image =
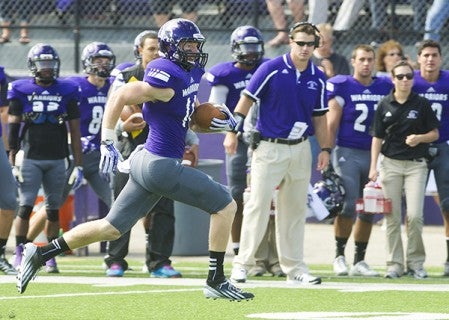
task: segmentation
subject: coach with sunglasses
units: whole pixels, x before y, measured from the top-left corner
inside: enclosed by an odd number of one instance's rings
[[[385,198],[390,198],[392,202],[392,213],[386,215],[387,239],[387,268],[385,277],[392,279],[398,278],[407,273],[418,279],[427,278],[427,273],[423,266],[425,259],[425,251],[422,237],[424,196],[428,170],[426,158],[428,154],[429,144],[439,138],[439,122],[431,108],[430,102],[425,98],[412,91],[414,71],[411,65],[404,60],[397,63],[391,71],[394,88],[391,93],[380,101],[374,117],[372,132],[373,137],[371,151],[371,160],[369,177],[372,181],[376,181],[378,174],[377,167],[379,158],[379,166],[380,180]],[[401,237],[401,202],[403,191],[405,191],[407,228],[406,229],[408,239],[405,254]]]
[[[312,156],[308,137],[315,134],[321,147],[317,162],[317,170],[325,169],[329,163],[330,145],[325,114],[328,110],[325,86],[326,78],[323,72],[310,61],[315,48],[319,46],[320,39],[318,29],[310,23],[302,22],[294,25],[290,31],[290,52],[267,61],[257,69],[243,92],[235,109],[235,114],[238,123],[236,132],[228,132],[224,142],[226,152],[231,154],[235,153],[238,141],[237,132],[250,108],[256,102],[260,107],[255,129],[259,132],[257,148],[253,152],[251,167],[251,196],[244,208],[239,255],[235,257],[231,280],[243,283],[246,279],[246,273],[254,263],[254,256],[267,227],[273,190],[279,186],[276,208],[276,235],[279,260],[282,270],[287,276],[287,282],[294,284],[320,284],[321,279],[310,274],[303,260],[303,246],[306,215],[307,193],[311,174]]]

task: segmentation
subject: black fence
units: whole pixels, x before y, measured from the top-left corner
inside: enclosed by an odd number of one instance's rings
[[[0,64],[17,72],[26,72],[25,56],[30,46],[38,42],[46,42],[54,45],[61,54],[63,71],[67,73],[80,72],[79,55],[84,45],[92,41],[104,41],[114,49],[118,62],[132,59],[132,45],[135,35],[146,29],[156,30],[163,21],[175,17],[182,16],[194,19],[208,40],[206,47],[210,54],[208,66],[230,59],[229,37],[233,29],[241,25],[248,24],[258,27],[263,33],[267,43],[276,36],[278,29],[275,20],[284,21],[285,29],[298,19],[305,20],[312,19],[312,1],[290,0],[303,5],[302,17],[286,3],[281,7],[281,16],[277,17],[270,15],[267,4],[270,0],[88,0],[2,0],[0,4],[0,14],[3,19],[3,27],[8,26],[11,34],[8,42],[0,45]],[[353,46],[359,43],[380,43],[389,39],[398,40],[412,58],[417,54],[415,44],[423,38],[425,17],[431,4],[429,0],[396,1],[374,0],[351,0],[361,8],[354,15],[354,21],[348,24],[346,29],[335,31],[334,47],[336,51],[349,56]],[[324,13],[325,21],[313,21],[335,24],[344,0],[314,0],[315,12]],[[288,46],[280,45],[266,48],[267,57],[272,57],[288,50]],[[384,3],[381,15],[374,16],[370,1]],[[24,44],[17,42],[25,26],[31,42]],[[447,42],[446,32],[441,32],[441,41],[444,47]],[[420,3],[419,13],[413,3]],[[373,28],[375,18],[379,27]]]

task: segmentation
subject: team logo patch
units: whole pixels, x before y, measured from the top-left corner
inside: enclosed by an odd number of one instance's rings
[[[418,111],[414,110],[411,110],[407,116],[407,119],[417,119],[418,117]]]
[[[307,88],[313,90],[317,90],[318,86],[318,84],[314,81],[308,81],[307,84]]]

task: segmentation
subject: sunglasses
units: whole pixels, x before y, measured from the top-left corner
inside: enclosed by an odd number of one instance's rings
[[[403,80],[404,78],[404,77],[408,80],[410,80],[414,78],[414,77],[413,73],[409,73],[405,74],[399,74],[395,75],[395,79],[396,78],[399,80]]]
[[[303,47],[307,45],[309,47],[315,46],[315,41],[311,41],[307,42],[303,41],[294,41],[298,46]]]

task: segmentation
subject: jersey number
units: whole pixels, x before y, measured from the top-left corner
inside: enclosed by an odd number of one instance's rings
[[[442,108],[444,107],[439,103],[434,103],[436,102],[432,103],[431,107],[433,111],[434,111],[436,116],[438,120],[441,120]]]
[[[102,119],[103,117],[103,107],[99,106],[94,106],[92,109],[92,119],[90,123],[89,124],[88,129],[89,133],[95,135],[100,131]]]
[[[33,112],[44,112],[45,106],[44,102],[40,101],[33,101],[33,105],[32,108]],[[59,103],[50,101],[47,105],[47,110],[45,111],[49,112],[57,110],[59,107]]]
[[[357,117],[354,123],[354,130],[357,131],[362,132],[366,132],[366,124],[364,124],[364,123],[368,117],[369,109],[367,105],[363,103],[355,104],[355,108],[357,111],[361,111],[360,115]],[[377,104],[374,105],[374,110],[378,109],[377,108]]]

